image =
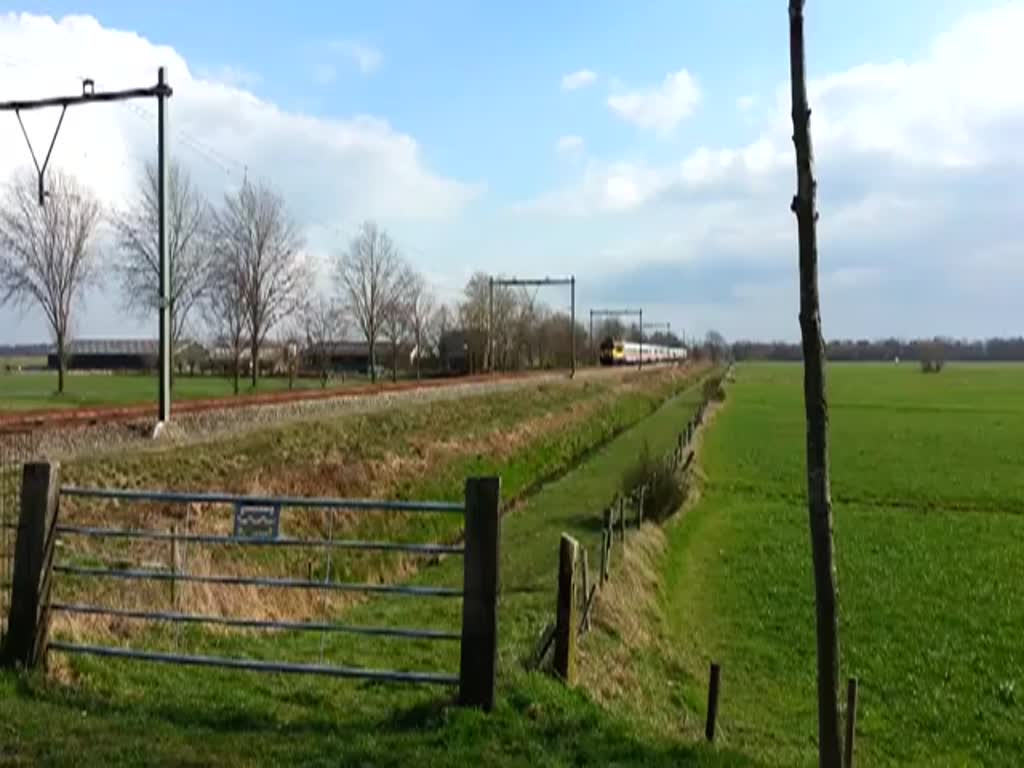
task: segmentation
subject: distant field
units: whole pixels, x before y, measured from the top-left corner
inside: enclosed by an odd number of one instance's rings
[[[0,362],[0,411],[25,410],[48,408],[151,403],[157,399],[158,382],[156,375],[70,373],[66,379],[65,394],[57,395],[57,373],[51,372],[4,373],[4,365]],[[173,396],[182,399],[196,399],[233,396],[233,379],[229,377],[205,376],[179,376],[174,379]],[[289,389],[287,377],[260,378],[257,390],[253,390],[249,381],[243,378],[240,383],[240,393],[271,392]],[[346,375],[345,380],[334,378],[329,381],[328,386],[334,388],[366,383],[366,376]],[[320,389],[320,380],[315,378],[297,378],[294,383],[296,389]]]
[[[1024,760],[1024,616],[1019,597],[1024,591],[1024,484],[1020,464],[1024,417],[1024,366],[952,366],[938,375],[925,375],[912,366],[834,365],[828,369],[843,676],[858,676],[861,682],[858,749],[863,764],[1018,765]],[[688,673],[687,698],[700,702],[709,659],[723,664],[722,725],[728,744],[771,764],[810,765],[815,763],[814,609],[805,495],[801,366],[741,365],[725,406],[706,438],[703,462],[708,478],[702,500],[673,531],[665,597],[668,619]]]

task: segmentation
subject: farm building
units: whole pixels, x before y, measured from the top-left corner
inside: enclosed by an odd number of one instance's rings
[[[303,367],[313,370],[319,370],[322,366],[331,372],[346,372],[367,373],[370,367],[369,346],[365,341],[337,341],[324,344],[307,346],[303,351]],[[384,340],[378,340],[376,346],[376,363],[379,369],[391,366],[392,352],[391,344]],[[398,346],[398,360],[399,368],[406,368],[413,358],[414,349],[410,344],[403,343]]]
[[[142,371],[155,369],[159,360],[159,345],[155,339],[124,339],[120,340],[108,339],[101,340],[89,339],[78,339],[70,342],[67,347],[67,369],[72,370],[117,371]],[[48,368],[52,370],[58,369],[59,363],[56,346],[50,348],[48,355]]]

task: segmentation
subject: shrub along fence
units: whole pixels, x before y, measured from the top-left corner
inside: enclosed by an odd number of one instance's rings
[[[591,575],[589,552],[575,538],[563,532],[560,539],[556,620],[545,627],[533,658],[533,664],[541,667],[553,646],[554,652],[553,667],[555,674],[569,684],[575,683],[577,639],[590,629],[592,610],[601,587],[610,580],[612,558],[616,541],[625,548],[628,530],[641,530],[645,520],[654,519],[658,521],[676,510],[686,494],[680,486],[682,475],[687,472],[693,461],[692,442],[706,415],[708,405],[706,400],[696,410],[680,432],[673,450],[657,463],[646,456],[641,459],[642,470],[633,475],[627,474],[624,492],[618,493],[609,506],[603,510],[603,524],[597,574]]]
[[[45,664],[48,651],[172,664],[385,681],[458,686],[460,704],[490,710],[494,705],[497,646],[497,606],[500,528],[500,479],[492,477],[467,479],[462,503],[243,496],[229,494],[164,492],[60,486],[60,466],[50,462],[24,465],[8,626],[2,654],[4,665],[34,668]],[[310,663],[175,653],[50,637],[51,617],[56,614],[112,618],[116,620],[214,626],[238,631],[259,630],[353,634],[374,637],[461,643],[458,673],[380,669],[323,664]],[[339,624],[332,621],[286,621],[124,607],[133,585],[153,581],[179,585],[217,585],[221,587],[395,595],[419,599],[462,599],[462,631]],[[332,572],[332,554],[349,551],[464,557],[462,588],[390,583],[351,583],[338,580]],[[233,516],[232,533],[98,526],[74,521],[75,499],[105,500],[113,504],[199,505],[228,510]],[[322,551],[326,563],[323,579],[314,579],[311,572],[296,578],[269,577],[251,566],[243,573],[196,573],[178,568],[179,545],[230,546],[249,551],[288,548]],[[334,513],[458,514],[464,517],[463,543],[447,544],[339,539],[332,536]],[[172,568],[155,567],[144,561],[105,563],[73,558],[55,561],[55,554],[68,538],[116,543],[139,542],[171,547]],[[87,585],[114,580],[126,586],[117,593],[121,606],[94,598],[63,602],[51,599],[55,581],[74,581],[76,599]],[[326,536],[286,536],[287,515],[301,509],[329,512],[331,524]],[[136,594],[135,604],[145,604],[145,596]],[[133,516],[144,527],[146,515]]]

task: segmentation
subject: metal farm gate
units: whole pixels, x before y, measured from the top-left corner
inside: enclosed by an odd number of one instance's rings
[[[490,709],[493,705],[497,648],[497,607],[500,479],[474,477],[466,481],[464,503],[318,498],[262,497],[215,493],[187,493],[60,486],[58,465],[37,462],[24,467],[9,627],[3,650],[4,664],[31,667],[44,663],[48,651],[184,665],[277,673],[458,686],[460,704]],[[328,616],[316,621],[279,620],[180,610],[172,598],[172,610],[157,610],[143,599],[128,607],[131,586],[140,582],[169,584],[172,590],[190,585],[236,588],[402,596],[414,599],[462,599],[461,631],[337,623]],[[213,626],[241,630],[270,630],[321,633],[320,663],[195,654],[49,638],[52,616],[97,617],[120,621]],[[332,633],[412,640],[460,643],[460,668],[449,672],[385,669],[323,663],[323,636]],[[349,582],[336,579],[335,559],[340,551],[463,558],[463,579],[461,587],[415,584]],[[464,521],[462,543],[452,544],[334,538],[334,514],[460,515]],[[179,548],[232,546],[248,552],[286,549],[319,550],[324,568],[322,577],[314,577],[311,563],[306,573],[283,576],[240,572],[211,572],[212,560],[199,573],[180,563]],[[171,567],[133,557],[106,561],[93,557],[68,558],[70,539],[124,546],[135,545],[170,549]],[[122,508],[155,504],[182,509],[186,520],[192,508],[223,511],[218,526],[152,525],[152,520],[168,517]],[[132,525],[112,526],[74,520],[77,499],[107,505]],[[123,589],[98,588],[103,598],[81,599],[79,589],[73,602],[51,600],[54,582],[76,580],[76,585],[121,583]],[[325,535],[286,536],[290,517],[304,510],[323,514]]]

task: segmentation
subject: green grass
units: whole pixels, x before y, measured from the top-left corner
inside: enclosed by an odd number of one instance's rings
[[[57,372],[4,373],[0,370],[0,411],[7,411],[115,405],[154,404],[158,394],[158,380],[156,374],[91,374],[70,372],[66,377],[64,394],[57,394]],[[174,398],[185,400],[227,397],[233,396],[233,378],[221,376],[192,376],[180,375],[175,378],[172,393]],[[266,377],[259,379],[257,389],[253,389],[249,380],[243,377],[240,381],[240,394],[247,394],[288,390],[289,384],[287,377]],[[367,383],[366,376],[347,375],[344,381],[338,378],[331,379],[327,385],[332,389]],[[294,382],[295,389],[320,389],[319,378],[297,378]]]
[[[578,429],[545,438],[530,454],[517,452],[490,466],[485,457],[466,457],[426,485],[442,496],[456,494],[464,471],[501,472],[504,498],[533,487],[539,477],[572,464],[575,452],[587,445],[586,458],[575,470],[529,494],[503,521],[498,708],[490,716],[450,707],[450,694],[435,689],[277,677],[84,659],[73,663],[73,683],[4,674],[0,678],[0,758],[26,765],[73,762],[85,765],[191,764],[450,765],[750,765],[741,754],[686,744],[670,732],[656,732],[602,709],[581,692],[569,690],[544,675],[525,671],[523,663],[538,633],[554,612],[559,533],[568,530],[593,547],[599,538],[599,513],[620,485],[622,468],[647,444],[656,452],[668,451],[697,400],[692,389],[655,412],[641,394],[622,395],[623,412],[642,420],[596,451]],[[457,669],[456,645],[370,641],[339,636],[328,639],[324,651],[327,662],[443,670]],[[317,661],[320,641],[318,635],[264,637],[185,632],[179,639],[158,630],[145,639],[154,645],[179,643],[179,648]],[[458,627],[458,604],[399,597],[372,601],[349,608],[344,618],[353,622]],[[456,586],[461,578],[461,561],[449,559],[419,572],[416,582]],[[606,415],[591,430],[604,438],[629,426],[625,416]]]
[[[838,366],[829,366],[835,531],[841,619],[842,674],[860,678],[857,750],[864,765],[1017,765],[1024,761],[1024,654],[1020,649],[1024,620],[1018,599],[1023,590],[1024,494],[1017,458],[1024,427],[1024,366],[950,366],[938,376],[925,376],[911,366]],[[672,530],[664,592],[666,615],[681,663],[685,699],[700,702],[710,659],[723,663],[722,726],[726,744],[774,765],[815,764],[816,722],[814,605],[804,490],[801,367],[780,365],[741,365],[725,405],[706,438],[702,462],[709,478],[700,503]]]

